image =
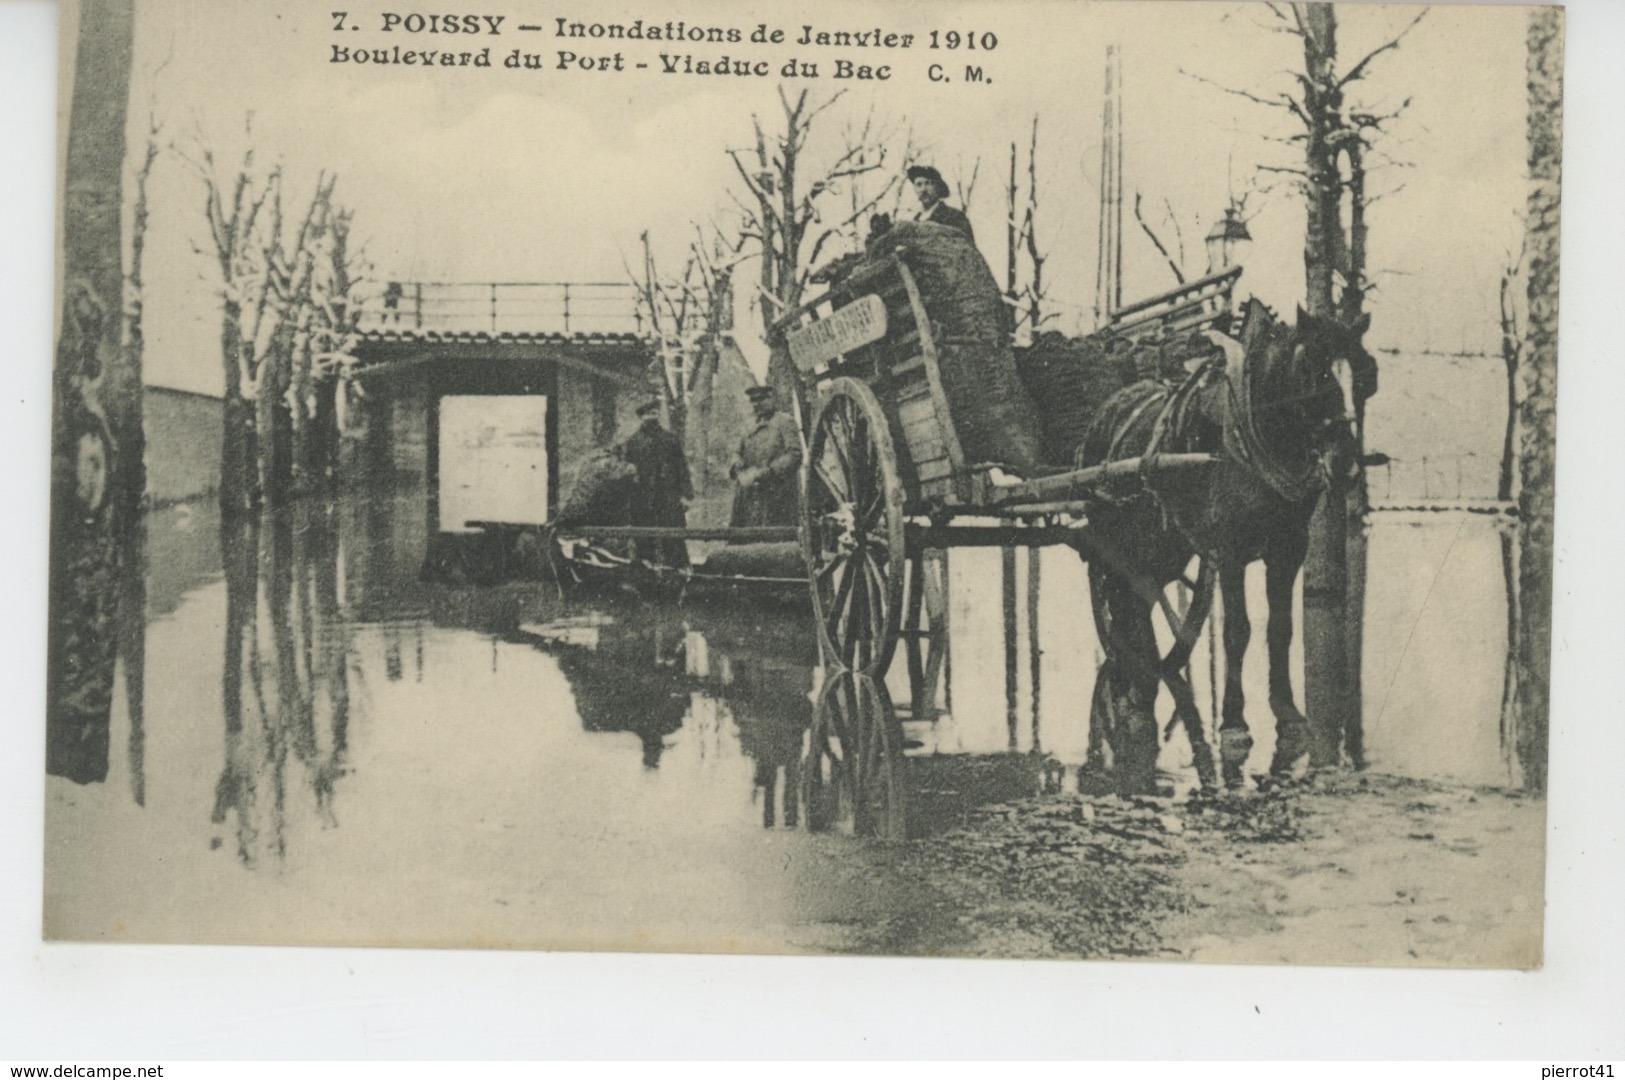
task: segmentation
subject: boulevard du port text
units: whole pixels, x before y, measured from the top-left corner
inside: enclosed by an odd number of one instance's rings
[[[746,25],[699,24],[680,19],[605,22],[559,15],[533,21],[496,13],[330,12],[331,31],[345,39],[329,42],[329,63],[349,67],[462,67],[585,75],[639,72],[667,76],[887,81],[907,71],[933,82],[992,82],[985,58],[1000,46],[996,31],[979,27],[794,24],[783,27],[763,22]],[[974,63],[950,64],[958,52]]]

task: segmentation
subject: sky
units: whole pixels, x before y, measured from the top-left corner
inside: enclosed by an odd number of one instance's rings
[[[338,197],[356,211],[355,228],[378,280],[623,280],[647,229],[661,266],[676,272],[696,222],[727,221],[738,181],[726,150],[748,145],[753,115],[776,117],[780,79],[551,70],[557,49],[646,60],[657,70],[659,51],[714,57],[816,60],[824,77],[784,85],[843,98],[822,115],[809,152],[816,161],[866,118],[894,133],[889,162],[901,162],[905,140],[955,182],[978,176],[968,208],[984,253],[1003,276],[1004,186],[1012,140],[1024,155],[1037,116],[1038,234],[1058,327],[1073,333],[1092,328],[1103,64],[1109,42],[1123,54],[1125,187],[1170,246],[1183,233],[1188,277],[1206,268],[1200,240],[1231,197],[1280,179],[1257,167],[1292,163],[1293,149],[1269,140],[1291,132],[1291,117],[1211,84],[1269,96],[1283,89],[1297,39],[1271,31],[1262,6],[1206,3],[822,4],[815,10],[758,3],[514,4],[496,36],[382,33],[383,13],[425,11],[410,4],[354,5],[336,32],[331,3],[248,4],[230,0],[136,0],[137,38],[130,135],[137,146],[152,115],[166,146],[232,163],[251,142],[259,163],[281,162],[291,190],[308,189],[321,169],[338,174]],[[1523,8],[1437,7],[1372,69],[1355,94],[1381,110],[1411,98],[1388,153],[1408,165],[1375,175],[1374,187],[1405,186],[1372,207],[1371,269],[1379,274],[1370,342],[1410,349],[1495,348],[1497,279],[1516,245],[1523,191]],[[148,254],[148,381],[218,392],[216,289],[201,212],[202,184],[178,154],[165,154],[153,174]],[[1242,288],[1286,312],[1302,299],[1302,212],[1297,196],[1280,182],[1247,196],[1252,244]],[[560,41],[550,31],[559,16],[575,22],[643,22],[786,30],[783,46]],[[333,45],[362,48],[492,48],[494,69],[331,64]],[[1392,36],[1415,16],[1412,7],[1340,7],[1340,41],[1345,65]],[[1124,240],[1124,297],[1146,296],[1175,284],[1169,268],[1128,215]],[[796,47],[806,21],[820,29],[871,28],[917,35],[912,49]],[[973,52],[926,49],[931,29],[995,34],[996,47]],[[887,82],[831,79],[835,57],[893,66]],[[499,64],[514,47],[548,56],[549,71],[505,71]],[[937,59],[951,76],[973,61],[988,81],[932,84],[926,66]]]

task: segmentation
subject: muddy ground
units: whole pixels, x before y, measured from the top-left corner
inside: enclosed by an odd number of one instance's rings
[[[1003,802],[968,811],[951,827],[921,840],[868,846],[847,872],[909,884],[886,890],[894,906],[853,919],[844,948],[865,952],[960,956],[1130,958],[1230,962],[1515,967],[1540,966],[1545,803],[1512,793],[1333,770],[1235,797],[1125,800],[1113,796],[1051,795]]]

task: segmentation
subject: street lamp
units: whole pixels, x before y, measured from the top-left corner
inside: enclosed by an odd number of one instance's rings
[[[1252,240],[1245,223],[1239,216],[1236,207],[1226,208],[1222,221],[1217,222],[1204,241],[1208,253],[1209,273],[1217,273],[1238,264],[1245,253]]]

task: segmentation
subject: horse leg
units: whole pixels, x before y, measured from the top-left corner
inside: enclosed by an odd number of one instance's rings
[[[1162,677],[1175,701],[1174,714],[1166,733],[1170,737],[1175,726],[1184,726],[1191,748],[1193,760],[1203,793],[1213,793],[1218,787],[1218,777],[1211,747],[1208,742],[1192,685],[1186,676],[1186,668],[1202,624],[1207,620],[1216,586],[1210,560],[1204,559],[1202,571],[1191,604],[1175,627],[1176,643],[1162,662]]]
[[[1108,763],[1106,759],[1104,734],[1112,725],[1110,687],[1114,678],[1114,662],[1108,654],[1102,661],[1098,669],[1092,698],[1087,741],[1086,772],[1099,776],[1105,775],[1108,770]]]
[[[1096,636],[1102,652],[1102,660],[1098,668],[1092,698],[1087,743],[1086,768],[1094,775],[1105,776],[1111,764],[1107,759],[1107,735],[1114,727],[1112,696],[1112,686],[1121,681],[1118,671],[1121,665],[1117,659],[1110,622],[1107,593],[1108,586],[1105,571],[1093,563],[1086,562],[1090,586],[1090,601]]]
[[[1219,735],[1221,764],[1226,787],[1235,791],[1244,785],[1244,767],[1252,749],[1253,741],[1245,719],[1245,698],[1242,680],[1243,663],[1251,632],[1246,606],[1245,585],[1245,563],[1228,558],[1220,564],[1219,577],[1224,610],[1223,631],[1225,658],[1225,686]]]
[[[1100,730],[1111,750],[1116,787],[1120,795],[1154,794],[1158,737],[1153,709],[1158,682],[1156,641],[1149,606],[1113,574],[1091,569],[1091,598],[1106,660],[1098,671],[1090,727]]]
[[[1164,669],[1163,678],[1175,701],[1175,712],[1170,727],[1177,723],[1185,728],[1192,749],[1193,761],[1203,793],[1212,793],[1217,789],[1218,778],[1211,747],[1206,738],[1193,688],[1180,671]]]
[[[1290,667],[1290,649],[1294,634],[1293,589],[1302,561],[1303,551],[1295,546],[1293,550],[1269,553],[1266,557],[1266,588],[1269,611],[1267,638],[1269,666],[1269,702],[1276,722],[1277,742],[1271,765],[1271,774],[1283,775],[1289,772],[1298,760],[1309,752],[1308,726],[1305,717],[1295,704]]]

